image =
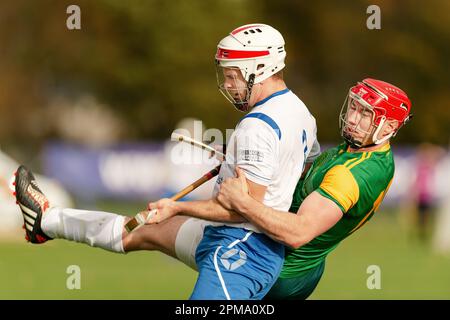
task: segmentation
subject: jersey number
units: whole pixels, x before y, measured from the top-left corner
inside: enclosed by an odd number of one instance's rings
[[[307,135],[305,130],[303,130],[302,137],[302,142],[304,146],[304,160],[303,162],[302,173],[305,167],[307,155],[308,148],[307,143]]]

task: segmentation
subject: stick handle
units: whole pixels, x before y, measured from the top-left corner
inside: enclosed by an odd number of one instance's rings
[[[194,190],[201,185],[213,178],[213,177],[217,176],[220,170],[220,165],[219,165],[213,169],[191,184],[170,198],[175,201],[180,199]],[[125,230],[129,233],[131,232],[139,226],[144,225],[148,218],[150,216],[154,214],[156,210],[146,211],[148,210],[140,212],[125,225]]]
[[[174,132],[173,134],[172,132],[171,139],[174,141],[178,141],[188,143],[194,146],[201,148],[210,152],[211,156],[219,155],[222,159],[225,159],[225,154],[221,152],[216,150],[212,147],[205,144],[199,141],[195,140],[191,138]]]

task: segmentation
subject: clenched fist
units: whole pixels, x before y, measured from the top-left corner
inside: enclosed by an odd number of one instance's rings
[[[217,199],[221,205],[225,208],[229,210],[234,210],[239,212],[239,209],[247,198],[250,197],[249,190],[245,174],[239,167],[236,167],[236,178],[228,178],[221,184],[220,189],[217,196]]]

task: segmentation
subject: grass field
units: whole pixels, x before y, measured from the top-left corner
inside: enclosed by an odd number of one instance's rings
[[[196,280],[196,273],[179,262],[158,252],[136,252],[125,255],[114,254],[84,245],[59,240],[38,246],[14,241],[0,242],[0,299],[187,299]],[[328,257],[324,276],[310,299],[450,299],[450,257],[437,256],[430,251],[427,246],[409,239],[403,225],[397,215],[386,212],[379,212],[365,227],[344,242]],[[71,265],[78,265],[81,271],[81,289],[70,290],[65,286],[69,275],[66,270]],[[368,290],[366,284],[369,275],[366,268],[371,265],[378,265],[381,270],[381,289]],[[137,211],[128,207],[106,206],[102,209],[132,212]]]

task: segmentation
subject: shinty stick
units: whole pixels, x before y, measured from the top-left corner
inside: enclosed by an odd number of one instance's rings
[[[209,152],[211,157],[217,155],[221,157],[223,159],[225,159],[225,154],[217,150],[216,150],[212,147],[203,143],[203,142],[198,141],[186,136],[173,132],[171,136],[172,141],[175,141],[184,142],[200,148]]]
[[[188,194],[194,190],[201,185],[218,175],[221,165],[219,165],[213,169],[205,174],[200,178],[176,194],[169,199],[176,201]],[[150,217],[154,214],[156,210],[155,209],[150,211],[141,211],[124,226],[128,234],[139,226],[145,224],[149,217]]]

